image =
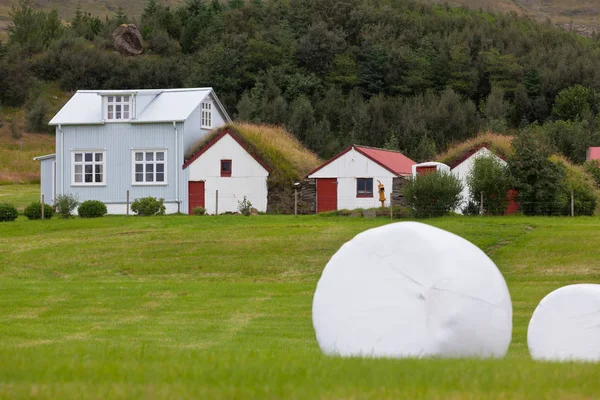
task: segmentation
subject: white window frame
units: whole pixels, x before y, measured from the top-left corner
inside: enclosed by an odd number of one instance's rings
[[[71,152],[71,186],[106,186],[107,175],[106,164],[106,149],[73,149]],[[92,174],[93,182],[85,182],[85,174],[86,176],[85,168],[88,164],[92,166]],[[102,167],[102,182],[96,182],[95,180],[97,172],[95,167],[100,164]],[[76,166],[82,165],[82,182],[76,182],[76,177],[79,173],[76,172]],[[92,153],[92,161],[85,161],[85,153]],[[82,161],[76,161],[76,154],[82,154]],[[102,161],[97,161],[96,154],[102,154]]]
[[[109,95],[104,95],[104,109],[103,111],[104,119],[107,122],[119,122],[128,121],[133,119],[133,95],[129,94],[114,94]],[[121,107],[121,118],[116,118],[117,114],[116,107]],[[112,106],[112,118],[110,118],[109,111]],[[129,113],[127,118],[123,117],[125,112]],[[124,111],[125,106],[127,105],[128,111]],[[116,101],[118,97],[121,101]],[[114,100],[111,102],[110,100]]]
[[[201,128],[212,129],[213,112],[212,102],[208,101],[206,101],[201,103]]]
[[[131,169],[132,173],[131,180],[133,186],[161,186],[168,185],[168,152],[167,148],[136,148],[131,150]],[[164,166],[163,172],[164,176],[164,181],[157,182],[156,179],[157,171],[156,165],[162,163]],[[138,182],[136,179],[136,165],[144,165],[143,172],[137,172],[138,173],[142,173],[144,181]],[[150,164],[153,164],[152,172],[154,181],[146,182],[146,174],[148,173],[145,166]],[[136,153],[143,153],[143,161],[136,161]],[[162,162],[158,162],[157,158],[157,154],[162,152],[164,155]],[[146,153],[153,153],[152,161],[147,161]]]

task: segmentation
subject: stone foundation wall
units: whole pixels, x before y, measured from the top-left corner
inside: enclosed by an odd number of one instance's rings
[[[300,187],[298,190],[298,214],[316,214],[316,179],[312,179],[304,179],[301,183]]]
[[[406,178],[402,177],[394,177],[392,185],[392,206],[406,206],[406,202],[404,196],[403,189],[406,182]]]
[[[267,209],[267,213],[274,214],[294,214],[294,185],[291,183],[283,187],[270,184],[268,186]],[[316,211],[316,179],[306,179],[301,181],[298,189],[298,214],[314,214]]]

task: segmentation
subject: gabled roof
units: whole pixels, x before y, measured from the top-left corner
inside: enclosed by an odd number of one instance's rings
[[[403,155],[402,153],[395,151],[364,146],[352,145],[343,151],[330,159],[326,162],[314,170],[310,172],[307,176],[311,175],[328,165],[353,149],[364,156],[391,172],[399,176],[412,174],[412,165],[416,164],[416,162]]]
[[[254,152],[249,151],[248,147],[237,134],[231,128],[226,128],[216,136],[206,143],[184,163],[182,169],[186,169],[190,165],[198,158],[207,151],[225,136],[228,135],[230,136],[243,148],[268,172],[272,171],[267,164],[253,153]]]
[[[489,144],[485,143],[481,144],[476,146],[464,153],[458,158],[449,164],[450,169],[454,169],[476,153],[483,148],[487,149],[489,151],[494,155],[506,162],[506,158],[502,155],[495,153]]]
[[[589,147],[588,151],[587,152],[587,160],[600,160],[600,147]]]
[[[140,95],[155,96],[144,109],[137,109],[135,119],[122,122],[131,123],[181,122],[186,120],[189,116],[204,100],[207,96],[211,96],[227,122],[231,121],[229,117],[212,88],[189,88],[191,89],[137,90],[79,90],[73,96],[54,117],[48,124],[53,125],[70,125],[103,124],[102,96],[109,95]]]

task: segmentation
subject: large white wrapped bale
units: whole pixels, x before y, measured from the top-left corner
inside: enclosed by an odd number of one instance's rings
[[[547,295],[540,303],[534,312],[529,324],[528,333],[528,345],[530,353],[533,359],[542,360],[565,361],[569,360],[590,361],[600,361],[600,285],[592,284],[578,284],[563,287],[556,290]]]
[[[319,345],[325,354],[349,356],[392,357],[504,357],[511,341],[512,325],[512,305],[505,281],[494,263],[476,246],[464,239],[446,231],[417,222],[400,222],[365,231],[342,246],[325,267],[313,298],[313,322]]]

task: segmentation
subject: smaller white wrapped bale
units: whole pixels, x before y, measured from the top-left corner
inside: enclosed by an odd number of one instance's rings
[[[536,360],[561,361],[600,361],[600,285],[592,284],[579,284],[562,287],[552,292],[543,299],[535,310],[528,327],[528,345],[531,356]]]
[[[512,305],[505,281],[495,264],[476,246],[464,239],[446,231],[416,222],[401,222],[365,231],[342,246],[325,267],[313,298],[313,322],[318,342],[323,352],[332,355],[405,358],[410,357],[504,357],[512,336]]]

